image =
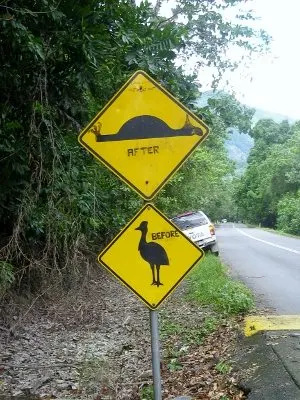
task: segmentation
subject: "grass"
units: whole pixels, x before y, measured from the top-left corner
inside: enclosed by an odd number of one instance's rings
[[[93,356],[87,348],[83,360],[77,371],[78,373],[79,384],[78,385],[78,393],[83,393],[83,392],[91,394],[93,393],[95,394],[99,392],[99,388],[103,389],[107,387],[109,381],[110,373],[110,369],[107,361],[101,358]]]
[[[247,223],[246,222],[247,227],[252,228],[258,228],[266,231],[269,232],[284,236],[290,237],[298,239],[300,238],[300,235],[289,233],[279,229],[273,228],[264,227],[264,226]]]
[[[286,232],[282,230],[269,228],[265,227],[261,227],[259,228],[269,232],[277,234],[288,237],[290,237],[298,239],[300,238],[300,235],[298,235]]]
[[[205,337],[215,331],[219,324],[219,321],[213,316],[208,316],[195,323],[194,319],[191,321],[184,321],[176,322],[171,318],[173,318],[172,314],[161,313],[160,326],[160,335],[164,344],[163,358],[169,371],[171,372],[183,369],[183,365],[181,363],[181,358],[189,352],[190,346],[198,346],[202,344]]]
[[[147,386],[148,385],[144,386],[140,389],[140,399],[143,400],[153,400],[154,398],[154,392],[153,385]]]
[[[254,299],[250,290],[242,283],[231,278],[227,271],[218,258],[213,255],[207,255],[203,261],[196,266],[188,278],[189,282],[188,293],[187,295],[188,299],[196,301],[204,305],[211,305],[215,311],[221,312],[223,314],[232,314],[230,315],[244,314],[250,311],[254,306]]]
[[[172,336],[176,335],[181,337],[183,342],[187,345],[194,344],[200,345],[205,337],[211,333],[215,331],[216,327],[218,326],[218,322],[216,318],[211,316],[205,317],[204,321],[200,321],[198,325],[192,326],[187,326],[184,322],[182,323],[172,321],[171,316],[166,316],[161,319],[160,332],[162,339],[166,339]]]
[[[230,372],[231,368],[231,367],[228,363],[224,361],[220,361],[215,367],[215,369],[219,372],[223,374],[226,374]]]
[[[215,345],[215,341],[223,332],[226,336],[224,342],[229,343],[233,329],[232,321],[236,327],[237,318],[233,316],[247,313],[255,305],[252,293],[246,286],[230,277],[225,267],[215,255],[208,254],[202,262],[197,265],[187,279],[187,284],[184,291],[186,294],[183,300],[181,296],[180,300],[174,309],[164,309],[159,311],[159,320],[160,336],[162,340],[162,361],[170,379],[167,385],[172,388],[178,385],[178,379],[182,380],[181,385],[185,388],[185,379],[191,378],[187,369],[199,363],[203,363],[202,369],[212,369],[210,364],[217,354],[217,363],[213,364],[212,380],[227,380],[231,386],[230,375],[232,370],[227,351],[223,351],[222,344]],[[145,386],[140,391],[140,400],[153,400],[151,387]],[[231,400],[224,393],[218,400]],[[199,356],[199,346],[201,346],[200,357],[202,350],[205,355],[200,361]],[[215,336],[209,337],[213,332]]]

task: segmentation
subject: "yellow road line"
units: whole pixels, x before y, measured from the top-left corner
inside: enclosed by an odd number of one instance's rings
[[[300,330],[300,315],[271,315],[269,316],[252,316],[245,318],[245,323],[244,330],[245,336],[251,336],[255,334],[259,331],[264,331],[287,330]]]

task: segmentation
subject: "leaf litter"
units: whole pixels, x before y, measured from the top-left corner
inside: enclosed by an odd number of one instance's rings
[[[152,388],[151,353],[151,342],[148,309],[131,293],[111,276],[98,267],[91,275],[82,280],[80,287],[76,283],[68,293],[58,289],[52,289],[48,296],[28,304],[15,300],[5,303],[1,312],[3,323],[0,332],[0,399],[41,399],[140,400],[150,400]],[[187,282],[183,282],[163,305],[159,311],[162,359],[161,364],[163,399],[171,400],[180,395],[188,396],[195,400],[237,400],[246,398],[245,394],[239,389],[237,373],[230,364],[231,357],[234,353],[237,330],[234,322],[225,321],[211,311],[187,300],[184,295]]]

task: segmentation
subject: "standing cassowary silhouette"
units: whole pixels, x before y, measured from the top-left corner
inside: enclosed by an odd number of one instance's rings
[[[152,285],[156,285],[158,287],[163,284],[160,281],[160,276],[159,278],[160,270],[160,265],[169,265],[169,260],[166,252],[164,248],[160,244],[153,242],[147,242],[146,238],[148,230],[148,221],[142,221],[139,227],[135,228],[135,230],[141,230],[141,237],[138,248],[142,258],[149,263],[152,271]]]

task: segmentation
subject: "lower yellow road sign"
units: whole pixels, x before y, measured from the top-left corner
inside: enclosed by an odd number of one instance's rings
[[[179,230],[157,209],[152,204],[146,204],[131,221],[102,252],[98,258],[99,263],[103,265],[119,279],[145,303],[151,309],[157,308],[162,302],[176,287],[197,262],[203,257],[204,252]]]

